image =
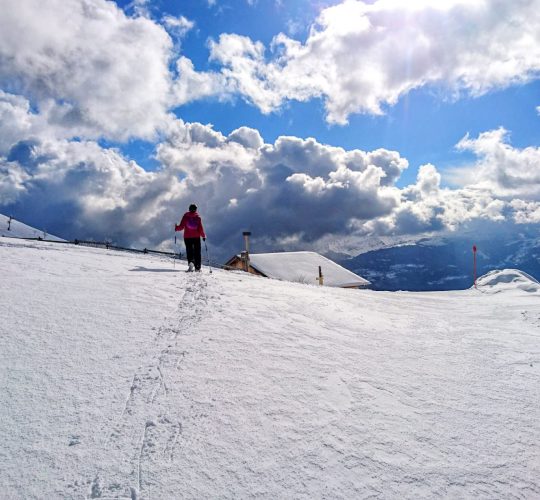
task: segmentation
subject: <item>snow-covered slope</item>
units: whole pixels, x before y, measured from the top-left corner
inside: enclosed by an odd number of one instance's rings
[[[518,289],[488,295],[478,290],[429,293],[395,293],[336,289],[281,282],[237,273],[185,274],[171,260],[56,244],[0,239],[0,422],[0,498],[437,498],[540,498],[540,302],[537,295]]]
[[[55,241],[66,241],[55,236],[27,225],[19,221],[0,214],[0,236],[18,238],[40,238]]]

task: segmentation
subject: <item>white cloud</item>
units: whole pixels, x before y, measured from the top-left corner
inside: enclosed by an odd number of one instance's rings
[[[540,67],[538,0],[524,0],[510,4],[496,0],[465,2],[454,0],[445,3],[380,1],[370,4],[352,0],[323,10],[304,44],[281,34],[274,39],[270,53],[262,43],[235,34],[225,34],[210,43],[211,59],[222,66],[220,71],[197,72],[189,58],[179,57],[176,62],[177,79],[168,69],[174,54],[174,46],[164,27],[145,17],[129,17],[113,3],[102,0],[53,0],[49,2],[7,0],[0,14],[0,86],[25,95],[43,116],[46,123],[62,136],[103,137],[119,141],[132,137],[150,138],[168,126],[170,108],[211,96],[226,99],[237,92],[267,113],[279,108],[288,98],[304,101],[320,96],[325,100],[329,121],[343,123],[351,112],[379,113],[384,103],[393,103],[410,89],[428,84],[439,84],[455,92],[464,91],[479,94],[492,88],[531,78]],[[187,18],[166,16],[162,22],[181,37],[194,25]],[[137,2],[135,6],[144,7],[147,2]]]
[[[516,223],[521,224],[536,223],[540,223],[540,201],[527,201],[519,199],[511,200],[510,204],[514,211],[513,216]]]
[[[197,72],[194,68],[192,61],[185,57],[181,57],[176,61],[176,66],[179,76],[178,80],[173,83],[172,90],[175,104],[179,106],[201,98],[210,97],[217,97],[221,99],[227,99],[234,90],[234,82],[229,81],[225,75],[218,74],[211,72]]]
[[[218,73],[212,73],[215,79],[222,75],[229,82],[233,82],[235,91],[249,98],[264,113],[268,113],[280,106],[283,101],[283,98],[273,82],[273,65],[265,64],[265,46],[260,42],[254,42],[248,37],[229,34],[224,34],[219,37],[219,42],[210,41],[211,60],[226,66]]]
[[[392,103],[412,88],[436,83],[454,92],[466,91],[475,94],[533,77],[540,69],[539,17],[538,0],[522,0],[510,3],[499,0],[431,2],[402,2],[382,0],[372,3],[350,0],[323,10],[304,44],[280,33],[268,49],[261,43],[235,34],[224,34],[210,44],[211,60],[221,66],[219,71],[198,72],[189,58],[177,56],[175,45],[163,26],[144,16],[129,17],[112,2],[101,0],[52,0],[48,2],[6,0],[0,13],[0,87],[25,97],[34,109],[33,126],[47,127],[58,137],[106,138],[112,140],[125,140],[131,137],[150,139],[169,127],[171,109],[194,100],[211,97],[225,100],[238,93],[268,114],[289,99],[304,101],[318,97],[324,98],[329,121],[342,123],[354,112],[380,113],[385,103]],[[166,16],[163,24],[182,37],[194,25],[187,18]],[[147,8],[147,0],[135,0],[133,8]],[[171,62],[177,71],[170,72]]]
[[[382,235],[401,235],[429,233],[446,230],[455,230],[468,221],[479,219],[498,221],[504,220],[503,212],[506,206],[506,202],[494,198],[490,192],[469,187],[458,189],[440,188],[441,176],[434,165],[428,164],[420,167],[416,183],[401,189],[401,201],[394,211],[387,216],[370,220],[359,228],[369,234]]]
[[[224,34],[211,44],[211,59],[222,65],[220,74],[236,82],[236,90],[260,108],[264,114],[279,108],[286,100],[305,101],[319,96],[325,100],[328,122],[344,124],[351,113],[382,113],[384,105],[391,105],[410,90],[428,85],[436,85],[455,98],[464,92],[476,96],[488,91],[535,78],[540,70],[540,0],[520,0],[516,2],[501,0],[449,0],[444,2],[381,0],[371,3],[354,0],[347,0],[340,4],[324,9],[311,29],[306,42],[302,43],[280,33],[275,37],[268,52],[265,46],[246,37],[233,34]]]
[[[490,192],[499,197],[522,197],[530,199],[540,199],[540,147],[529,147],[522,149],[512,147],[508,142],[508,132],[503,128],[498,129],[482,133],[475,139],[471,139],[468,134],[457,144],[458,149],[469,151],[473,152],[479,159],[473,166],[457,169],[451,173],[453,179],[463,185],[467,185]]]
[[[171,107],[206,97],[225,99],[238,92],[269,113],[288,99],[305,100],[320,96],[325,99],[330,121],[342,122],[352,111],[380,112],[380,108],[416,86],[439,82],[454,91],[481,93],[493,87],[527,79],[537,66],[538,48],[529,46],[538,34],[534,0],[499,4],[495,0],[437,3],[381,0],[370,4],[350,0],[324,11],[304,44],[280,34],[274,41],[270,61],[265,45],[237,35],[224,35],[210,44],[212,59],[223,66],[220,72],[197,72],[189,58],[174,56],[174,43],[162,26],[143,16],[129,17],[113,3],[102,0],[52,0],[48,2],[7,0],[0,14],[0,86],[12,92],[0,90],[0,207],[20,216],[40,214],[46,227],[68,237],[108,238],[140,246],[158,245],[169,240],[171,226],[190,202],[198,200],[210,233],[224,253],[236,247],[239,231],[252,228],[264,248],[309,248],[340,239],[353,246],[364,235],[414,234],[456,228],[468,220],[510,218],[519,223],[540,222],[540,148],[512,148],[504,129],[486,132],[473,139],[467,136],[457,146],[476,155],[475,164],[452,173],[460,181],[461,189],[441,188],[441,175],[433,165],[422,165],[415,183],[399,190],[395,184],[409,163],[398,152],[381,149],[369,152],[325,145],[312,138],[278,137],[273,144],[265,144],[258,130],[243,126],[226,135],[200,123],[185,123],[169,115]],[[124,140],[130,137],[154,138],[159,131],[161,141],[155,151],[162,168],[149,173],[114,149],[102,148],[93,138]],[[185,18],[164,18],[163,23],[181,37],[194,26]],[[137,0],[132,8],[145,9],[149,2]],[[504,14],[507,21],[503,30],[499,17]],[[169,69],[171,62],[176,67],[177,79]]]
[[[166,27],[172,32],[178,36],[183,37],[195,26],[195,22],[188,20],[185,16],[175,17],[168,15],[163,18],[163,22]]]
[[[289,19],[287,22],[287,31],[289,35],[289,36],[293,36],[297,35],[303,31],[304,27],[304,26],[302,22],[298,20]]]
[[[148,7],[150,3],[150,0],[134,0],[125,8],[132,9],[136,15],[146,17],[150,17],[150,12]]]
[[[30,176],[19,164],[7,162],[5,159],[0,159],[0,205],[8,205],[16,202],[27,190],[25,185]]]
[[[35,124],[35,119],[30,110],[30,103],[22,97],[8,94],[0,90],[0,155],[5,154],[10,148],[15,143],[24,137],[30,137],[34,134]]]
[[[170,104],[171,77],[168,67],[173,43],[163,28],[145,17],[129,18],[112,2],[101,0],[52,0],[47,2],[4,0],[0,15],[0,86],[25,95],[41,110],[45,110],[54,126],[72,127],[87,137],[104,136],[115,139],[125,139],[130,136],[151,138],[168,118],[167,111]]]
[[[27,211],[40,214],[47,227],[70,237],[110,238],[134,244],[150,241],[157,245],[169,238],[171,225],[192,200],[197,200],[207,218],[209,231],[225,248],[230,248],[239,231],[254,224],[271,244],[293,233],[304,234],[301,241],[313,243],[324,234],[344,234],[351,218],[362,219],[388,214],[399,202],[399,192],[388,180],[395,179],[408,164],[398,153],[382,150],[368,153],[356,150],[350,151],[323,145],[312,139],[303,140],[293,137],[281,137],[273,144],[264,144],[258,131],[243,126],[226,136],[206,125],[176,121],[169,124],[165,139],[157,148],[156,156],[163,166],[155,172],[147,172],[112,149],[105,149],[92,141],[73,141],[51,137],[38,127],[41,117],[32,113],[26,100],[6,95],[1,103],[8,110],[11,123],[0,123],[0,135],[9,128],[14,131],[0,149],[1,182],[0,187],[0,206],[20,216]],[[314,217],[316,224],[305,223]]]
[[[42,115],[33,113],[27,99],[0,93],[0,211],[8,211],[21,219],[39,214],[42,224],[62,236],[104,239],[141,246],[157,246],[170,240],[171,228],[190,202],[197,201],[219,256],[223,258],[236,249],[241,230],[253,229],[259,249],[297,248],[317,248],[331,241],[343,241],[343,250],[365,236],[412,235],[459,228],[465,222],[480,219],[497,221],[507,219],[520,223],[538,222],[538,200],[525,195],[539,193],[530,169],[538,168],[536,148],[515,149],[504,142],[504,130],[487,132],[474,139],[465,138],[459,145],[469,149],[478,157],[468,183],[459,189],[441,188],[441,174],[430,164],[420,167],[415,184],[399,189],[396,182],[408,163],[398,152],[381,149],[369,152],[345,149],[322,144],[311,138],[278,137],[273,144],[264,143],[258,131],[244,126],[225,135],[208,125],[171,120],[155,153],[162,168],[149,173],[114,149],[106,149],[89,140],[74,141],[51,135]],[[512,169],[511,189],[522,194],[518,201],[497,195],[508,191],[507,176],[500,176],[500,169]]]
[[[237,142],[246,148],[257,149],[261,148],[264,143],[262,138],[260,134],[257,130],[249,128],[244,126],[239,128],[235,130],[230,133],[227,139],[229,141]]]

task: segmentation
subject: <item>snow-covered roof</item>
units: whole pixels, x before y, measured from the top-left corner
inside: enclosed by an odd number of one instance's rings
[[[0,213],[0,236],[18,238],[39,238],[56,241],[66,241],[58,237],[43,231],[27,225],[17,220],[13,219],[9,223],[9,217],[8,217]]]
[[[367,287],[370,282],[316,252],[304,251],[297,252],[286,252],[272,253],[250,254],[250,263],[253,268],[269,277],[286,281],[316,284],[318,275],[318,267],[321,266],[324,279],[324,285],[336,287]]]

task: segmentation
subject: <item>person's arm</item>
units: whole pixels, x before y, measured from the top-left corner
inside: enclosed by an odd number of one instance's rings
[[[181,220],[180,224],[179,225],[175,225],[175,231],[182,231],[185,227],[185,215],[184,215]]]

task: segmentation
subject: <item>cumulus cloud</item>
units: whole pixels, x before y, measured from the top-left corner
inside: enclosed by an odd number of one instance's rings
[[[168,66],[173,43],[163,27],[144,17],[129,18],[114,3],[101,0],[53,0],[46,2],[30,0],[24,2],[5,0],[0,16],[0,87],[29,97],[35,107],[47,114],[49,120],[54,126],[74,129],[74,135],[123,139],[132,136],[151,138],[168,118],[167,111],[170,104],[171,77]]]
[[[102,0],[53,0],[49,2],[6,0],[0,12],[0,89],[28,99],[36,117],[57,136],[125,141],[131,138],[154,140],[173,122],[172,109],[197,99],[208,97],[225,99],[238,90],[236,82],[221,74],[196,71],[191,60],[180,54],[180,43],[174,43],[169,33],[179,40],[194,28],[194,22],[184,17],[164,16],[160,24],[149,17],[147,0],[135,0],[125,8],[135,16],[129,16],[113,2]]]
[[[189,20],[183,16],[176,17],[168,15],[163,18],[163,22],[166,27],[172,32],[179,37],[183,37],[194,27],[195,23]]]
[[[217,218],[234,221],[233,235],[238,235],[243,228],[259,227],[264,229],[266,241],[279,241],[295,233],[302,233],[300,241],[312,243],[326,233],[345,233],[352,219],[367,219],[389,213],[399,201],[399,191],[388,182],[394,182],[408,163],[396,152],[381,150],[368,153],[357,150],[350,151],[321,144],[313,139],[301,139],[294,137],[279,137],[274,144],[264,144],[257,131],[243,127],[232,132],[226,137],[206,126],[179,123],[177,129],[158,148],[158,158],[167,168],[178,172],[202,198],[212,197]],[[231,228],[229,223],[217,224],[216,228],[220,241],[230,237]]]
[[[457,148],[461,150],[473,152],[479,159],[474,165],[454,170],[451,175],[455,182],[491,192],[495,196],[507,198],[516,197],[540,200],[540,147],[514,148],[509,143],[509,132],[503,128],[498,129],[482,133],[476,138],[470,138],[468,134],[458,143]]]
[[[218,74],[211,72],[200,72],[196,71],[192,61],[186,57],[181,56],[176,62],[176,68],[179,78],[172,83],[171,90],[174,103],[179,106],[195,100],[210,97],[217,97],[225,101],[235,90],[235,83],[229,79],[226,75]]]
[[[25,184],[28,180],[30,176],[19,164],[9,162],[4,159],[0,159],[0,200],[3,205],[9,205],[15,203],[27,189]]]
[[[164,16],[161,24],[140,13],[148,6],[147,0],[137,0],[131,4],[137,15],[130,17],[113,2],[102,0],[53,0],[49,2],[6,0],[0,13],[0,87],[11,94],[25,96],[42,121],[60,136],[123,141],[131,137],[152,139],[165,130],[173,119],[169,112],[176,107],[203,98],[229,99],[238,93],[265,113],[273,112],[289,100],[324,99],[329,122],[344,123],[352,112],[380,113],[412,89],[427,85],[437,85],[455,96],[463,92],[475,95],[537,76],[540,69],[540,0],[521,0],[511,3],[500,0],[450,0],[443,2],[380,0],[371,3],[352,0],[322,10],[303,43],[281,33],[268,46],[244,36],[227,33],[209,42],[210,59],[219,69],[212,71],[197,71],[189,58],[181,54],[166,30],[181,38],[195,25],[185,17]]]
[[[540,222],[540,149],[511,147],[506,129],[487,131],[475,138],[463,137],[457,148],[473,153],[477,159],[471,166],[452,172],[459,189],[441,188],[441,175],[433,164],[421,166],[415,183],[400,189],[395,184],[409,164],[397,151],[382,149],[371,151],[351,150],[320,143],[316,139],[282,136],[269,145],[253,128],[241,127],[227,135],[201,123],[186,123],[170,114],[173,107],[206,97],[225,99],[238,92],[269,113],[288,99],[305,100],[320,96],[325,100],[329,121],[342,122],[354,111],[377,113],[412,88],[437,82],[453,91],[477,94],[530,77],[538,68],[538,15],[534,0],[506,3],[495,0],[438,3],[383,0],[371,3],[350,0],[323,11],[303,43],[278,34],[270,48],[248,38],[229,33],[210,43],[211,59],[222,67],[219,71],[198,72],[189,58],[179,55],[166,29],[182,38],[194,25],[185,18],[164,17],[162,26],[146,16],[147,0],[136,0],[131,6],[138,16],[130,18],[112,2],[101,0],[53,0],[49,2],[7,0],[0,14],[0,91],[0,208],[31,223],[39,213],[38,225],[66,237],[105,239],[138,246],[168,246],[173,225],[191,201],[198,202],[219,258],[239,249],[241,230],[252,229],[257,250],[322,248],[339,240],[345,252],[367,236],[412,235],[457,228],[466,221],[511,219],[518,223]],[[149,173],[117,150],[100,146],[96,138],[115,140],[160,137],[154,154],[161,167]]]
[[[453,231],[460,228],[464,223],[474,220],[480,220],[503,221],[505,217],[506,202],[496,198],[488,191],[469,186],[459,189],[441,188],[441,175],[434,165],[426,164],[419,168],[416,182],[400,190],[401,200],[390,214],[372,219],[357,225],[356,229],[359,233],[378,236],[429,234],[440,231]]]
[[[527,201],[519,199],[511,200],[510,204],[514,211],[513,213],[513,217],[516,223],[521,224],[540,223],[540,201]]]
[[[354,250],[363,237],[413,235],[458,228],[465,222],[480,219],[496,221],[511,219],[518,223],[538,222],[538,182],[539,150],[534,148],[515,149],[506,142],[507,134],[503,129],[482,133],[477,139],[465,138],[458,145],[473,152],[479,159],[467,170],[468,180],[460,189],[441,188],[441,175],[432,164],[421,165],[415,183],[403,188],[396,187],[396,182],[409,163],[398,152],[381,149],[373,151],[349,150],[319,143],[316,139],[281,136],[273,143],[265,143],[257,130],[243,126],[226,135],[207,125],[170,120],[155,154],[162,167],[149,173],[117,151],[90,140],[74,140],[52,134],[42,115],[34,112],[28,100],[4,92],[0,94],[0,211],[7,211],[31,223],[39,213],[39,225],[68,238],[110,239],[119,243],[141,246],[166,246],[171,240],[173,224],[193,200],[200,206],[217,257],[225,258],[241,246],[241,230],[252,229],[256,250],[295,249],[321,249],[330,242],[342,242],[341,251]],[[508,193],[521,195],[509,201]]]
[[[444,2],[384,0],[369,3],[357,0],[346,0],[341,4],[323,9],[303,43],[281,33],[274,38],[269,48],[247,37],[233,34],[224,34],[210,44],[211,59],[223,67],[213,77],[220,75],[236,85],[234,89],[265,113],[278,109],[286,100],[304,101],[321,97],[325,100],[328,122],[344,124],[351,113],[382,113],[385,105],[392,105],[403,95],[413,89],[428,85],[437,86],[453,97],[465,93],[475,96],[497,88],[527,81],[538,76],[540,69],[540,0],[520,0],[516,2],[501,0],[448,0]]]
[[[261,148],[264,143],[262,138],[260,134],[257,130],[244,126],[237,129],[231,132],[228,137],[228,141],[236,142],[240,144],[246,148],[257,149]]]
[[[125,7],[127,11],[132,10],[136,15],[146,17],[150,17],[150,11],[149,6],[151,0],[133,0]]]
[[[27,138],[37,137],[58,138],[71,138],[75,136],[84,136],[84,126],[74,117],[69,118],[70,105],[64,104],[57,105],[51,102],[45,103],[40,112],[34,110],[29,100],[23,96],[11,94],[0,90],[0,154],[4,153],[14,142],[22,137]]]
[[[169,124],[164,141],[157,146],[156,156],[163,167],[154,172],[147,172],[133,162],[126,160],[118,150],[103,148],[93,141],[52,138],[39,128],[40,116],[34,114],[26,100],[5,94],[0,106],[14,124],[0,123],[0,137],[6,137],[0,153],[2,177],[0,188],[0,205],[18,214],[40,213],[49,229],[63,228],[63,235],[70,237],[111,237],[123,242],[153,241],[157,245],[168,239],[172,225],[190,201],[197,200],[208,221],[209,233],[226,248],[231,248],[240,231],[248,227],[256,227],[268,245],[289,238],[291,234],[299,234],[298,242],[313,243],[325,233],[344,234],[353,220],[365,220],[390,213],[399,204],[399,191],[392,185],[408,163],[396,152],[381,150],[366,152],[326,146],[312,139],[281,137],[273,144],[265,144],[258,131],[243,126],[226,136],[207,125],[174,121]],[[10,137],[3,135],[4,129],[13,131]]]

